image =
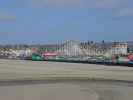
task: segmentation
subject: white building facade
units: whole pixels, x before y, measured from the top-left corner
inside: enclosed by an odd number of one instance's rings
[[[118,42],[114,42],[116,43],[113,43],[109,51],[108,52],[112,55],[126,55],[127,53],[128,44],[126,43]]]

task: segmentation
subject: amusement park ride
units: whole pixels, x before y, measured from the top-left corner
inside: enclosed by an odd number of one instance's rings
[[[132,66],[133,64],[133,55],[119,56],[121,55],[111,55],[106,53],[105,55],[97,55],[93,52],[94,55],[89,55],[88,51],[82,48],[81,47],[79,42],[75,41],[68,41],[63,44],[58,45],[55,50],[56,51],[50,51],[44,52],[40,54],[39,53],[37,54],[32,54],[32,60],[35,61],[44,61],[42,60],[51,61],[66,62],[83,63],[100,64],[117,65],[123,65],[130,66],[128,65]]]

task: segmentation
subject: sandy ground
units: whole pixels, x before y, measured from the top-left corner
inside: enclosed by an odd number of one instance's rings
[[[65,82],[45,83],[46,82],[42,83],[42,82],[38,84],[26,84],[6,86],[0,86],[0,100],[133,100],[133,87],[129,84],[110,82],[112,83],[100,82],[95,82],[91,81],[91,82],[86,81],[82,82],[78,82],[74,81],[76,82]]]
[[[116,66],[93,65],[89,64],[80,64],[70,63],[48,62],[35,62],[29,61],[9,60],[0,60],[0,100],[133,100],[133,86],[132,82],[128,83],[127,82],[105,81],[88,81],[82,80],[78,81],[74,80],[64,81],[54,80],[54,82],[48,81],[38,81],[32,82],[34,81],[27,81],[26,83],[26,80],[36,80],[53,79],[66,79],[88,79],[86,78],[93,79],[105,79],[118,80],[129,81],[133,81],[133,68],[128,67]],[[5,80],[19,80],[18,82],[16,81],[2,81]],[[25,81],[22,80],[25,79]]]
[[[108,66],[100,65],[82,64],[68,63],[50,62],[43,62],[45,61],[39,62],[28,61],[12,60],[0,60],[0,80],[17,79],[36,79],[59,78],[79,78],[79,79],[86,78],[95,78],[106,79],[119,80],[133,81],[133,68],[129,67],[117,66]]]

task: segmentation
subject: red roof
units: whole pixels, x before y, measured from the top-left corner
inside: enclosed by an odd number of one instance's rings
[[[45,52],[41,55],[46,56],[56,56],[58,54],[55,52]]]

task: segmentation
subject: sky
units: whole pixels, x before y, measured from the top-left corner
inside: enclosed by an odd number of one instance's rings
[[[86,40],[101,41],[103,40],[108,41],[132,41],[133,39],[133,0],[0,0],[0,44],[16,44],[23,43],[36,44],[55,43],[69,40],[88,41]]]

